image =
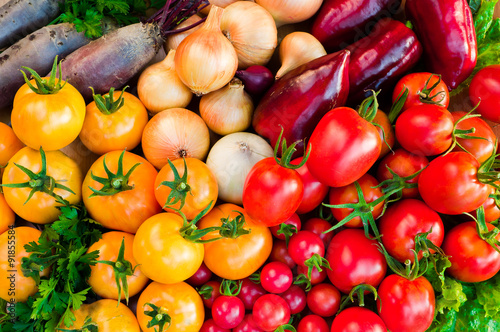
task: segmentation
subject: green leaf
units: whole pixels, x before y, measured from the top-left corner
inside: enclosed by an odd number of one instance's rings
[[[474,283],[476,290],[476,294],[479,304],[481,304],[485,311],[486,316],[500,318],[500,274],[497,275],[490,279],[485,282]]]
[[[478,10],[481,5],[482,0],[469,0],[469,7],[470,7],[473,14],[475,14]]]

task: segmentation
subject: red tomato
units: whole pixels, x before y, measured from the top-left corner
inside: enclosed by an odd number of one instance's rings
[[[278,295],[272,294],[265,294],[256,301],[253,308],[252,313],[254,320],[258,327],[259,327],[265,331],[273,331],[280,326],[288,323],[291,315],[289,306],[285,300]]]
[[[243,319],[245,314],[245,310],[243,302],[238,297],[234,296],[221,295],[214,300],[211,310],[212,316],[216,325],[226,329],[230,329],[234,328],[240,324]]]
[[[314,255],[318,255],[321,257],[323,257],[325,253],[325,248],[323,242],[319,236],[311,232],[307,231],[301,231],[291,236],[288,246],[288,251],[291,257],[297,265],[305,265],[306,261],[310,259]]]
[[[310,315],[304,316],[299,322],[299,323],[297,327],[297,332],[329,332],[330,330],[328,325],[325,320],[325,319],[320,316],[312,314]]]
[[[328,186],[323,184],[315,178],[310,172],[306,163],[301,167],[295,170],[300,175],[304,188],[304,192],[302,200],[296,212],[296,213],[301,214],[307,213],[315,209],[323,200],[328,192]],[[302,157],[291,160],[291,164],[296,165],[300,164],[303,158]]]
[[[215,323],[213,319],[210,318],[204,322],[199,332],[231,332],[231,330],[230,329],[226,329],[219,326]]]
[[[279,261],[284,263],[286,264],[291,268],[295,268],[296,264],[290,255],[288,251],[287,245],[285,241],[283,240],[275,239],[273,242],[273,246],[271,251],[270,258],[269,256],[270,261]]]
[[[395,132],[397,140],[404,149],[414,154],[429,156],[437,155],[446,151],[452,145],[452,134],[454,127],[454,119],[450,112],[445,108],[435,105],[422,105],[409,108],[398,117],[395,127]]]
[[[191,277],[186,280],[186,282],[192,286],[200,286],[204,284],[210,280],[212,276],[212,271],[204,264],[206,263],[202,263],[200,267],[198,269]]]
[[[393,332],[401,332],[405,331],[420,332],[426,331],[431,324],[434,316],[435,306],[435,295],[432,286],[426,278],[422,276],[411,281],[396,274],[392,274],[385,278],[380,285],[378,289],[378,293],[379,297],[377,301],[379,314],[388,329]]]
[[[484,118],[494,122],[500,122],[500,110],[498,106],[500,103],[500,65],[490,65],[478,71],[472,79],[469,89],[469,96],[473,105],[476,105],[480,102],[477,110]]]
[[[408,87],[409,93],[401,111],[403,111],[413,106],[429,104],[430,103],[436,103],[440,106],[447,108],[449,105],[449,93],[446,84],[442,81],[438,75],[426,72],[420,72],[416,73],[412,73],[405,76],[399,80],[394,89],[392,98],[393,104],[403,91]],[[436,86],[432,88],[435,84]]]
[[[339,291],[333,285],[325,283],[321,283],[312,287],[312,288],[307,294],[307,304],[309,308],[313,313],[322,317],[329,317],[334,315],[338,310],[340,306],[341,302],[341,295]]]
[[[320,121],[316,127],[309,141],[312,147],[307,164],[310,173],[321,182],[332,187],[340,187],[348,185],[357,180],[368,171],[380,155],[382,142],[375,126],[359,116],[355,110],[345,107],[339,107],[328,112]]]
[[[307,303],[306,300],[306,294],[304,290],[300,286],[296,285],[292,285],[284,292],[280,296],[286,300],[290,308],[291,315],[297,314],[301,312],[305,309]]]
[[[382,111],[378,110],[372,122],[379,125],[376,128],[382,141],[380,154],[378,158],[379,159],[383,157],[389,153],[395,144],[395,135],[393,127],[389,119],[387,114]]]
[[[493,186],[489,186],[490,188],[490,195],[487,199],[482,205],[484,209],[485,217],[485,221],[488,222],[492,222],[500,218],[500,209],[497,205],[495,199],[492,195],[495,195],[497,191]],[[476,216],[476,210],[471,212],[472,216]]]
[[[433,230],[426,238],[439,247],[442,243],[444,235],[444,226],[440,216],[423,202],[415,199],[404,199],[393,204],[388,207],[385,213],[379,220],[379,230],[382,235],[381,240],[388,253],[403,264],[408,259],[414,262],[414,255],[411,249],[415,249],[415,236],[419,233],[424,233]],[[422,258],[422,252],[418,252],[418,258]]]
[[[363,331],[378,332],[386,332],[387,328],[381,318],[377,314],[370,310],[362,307],[351,307],[341,311],[335,318],[332,324],[331,332],[359,332]]]
[[[234,327],[233,332],[265,332],[260,328],[258,327],[253,318],[252,314],[246,314],[242,322],[235,328]]]
[[[326,269],[322,269],[322,271],[320,271],[315,267],[314,266],[311,272],[311,277],[309,280],[311,283],[311,285],[315,285],[320,283],[324,281],[327,277],[327,273]],[[308,275],[308,267],[298,265],[297,268],[297,275],[302,274],[306,276]]]
[[[332,225],[327,221],[323,219],[319,218],[312,218],[308,220],[303,224],[302,229],[305,230],[310,231],[316,234],[322,239],[326,249],[332,237],[334,236],[335,232],[333,231],[327,233],[323,233],[332,227]]]
[[[269,227],[277,225],[287,220],[295,213],[301,202],[304,190],[302,181],[300,175],[294,170],[283,167],[276,163],[274,157],[270,157],[257,162],[252,168],[246,178],[243,190],[243,206],[252,219]]]
[[[346,229],[341,231],[333,237],[327,250],[326,258],[330,264],[331,270],[327,270],[327,274],[333,285],[343,293],[348,294],[354,286],[361,284],[368,284],[377,287],[384,277],[386,273],[387,267],[386,261],[384,256],[377,248],[375,240],[371,240],[366,237],[363,230],[359,229]]]
[[[480,182],[478,178],[478,173],[479,163],[471,154],[464,152],[452,152],[444,156],[441,156],[435,159],[424,169],[420,175],[418,183],[418,188],[421,196],[427,205],[439,213],[454,215],[475,210],[487,200],[490,190],[488,185]]]
[[[480,282],[488,279],[497,274],[500,269],[500,254],[489,244],[478,236],[475,221],[461,223],[447,232],[442,247],[446,255],[452,256],[449,259],[452,265],[446,271],[455,278],[464,282]],[[495,226],[487,223],[488,230],[492,230]],[[500,241],[500,234],[495,238]]]
[[[241,280],[242,283],[240,291],[237,296],[243,301],[246,310],[252,310],[254,304],[257,299],[261,296],[267,293],[261,285],[254,282],[248,278],[245,278]]]
[[[289,228],[289,226],[294,226],[295,228],[295,233],[294,231],[290,229],[292,233],[287,235],[289,237],[300,230],[301,228],[301,221],[299,216],[295,213],[292,216],[282,223],[278,225],[269,228],[274,237],[281,240],[286,240],[286,237],[284,233],[282,227],[286,226],[287,224],[286,228]]]
[[[202,298],[204,304],[207,308],[211,309],[215,300],[220,296],[221,296],[220,291],[220,287],[221,283],[220,282],[215,280],[210,280],[212,281],[207,282],[204,286],[212,290],[209,292],[210,296],[210,297],[206,298],[204,295]]]
[[[265,265],[262,269],[260,275],[260,281],[263,288],[268,292],[277,294],[284,292],[289,289],[292,284],[293,280],[293,276],[292,271],[285,263],[279,262],[270,262]]]

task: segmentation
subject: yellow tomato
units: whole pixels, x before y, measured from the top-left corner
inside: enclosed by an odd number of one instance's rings
[[[10,127],[2,122],[0,122],[0,167],[6,166],[11,157],[25,145],[17,138],[17,137],[11,127]],[[3,168],[0,168],[0,176],[3,172]]]
[[[0,193],[0,234],[1,234],[8,230],[9,226],[13,225],[15,220],[15,214],[9,206],[6,201],[3,195],[3,194]]]

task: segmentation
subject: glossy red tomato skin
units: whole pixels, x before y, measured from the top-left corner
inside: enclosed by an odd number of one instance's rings
[[[455,215],[475,210],[487,200],[490,190],[487,184],[481,183],[477,176],[479,165],[478,161],[471,155],[465,152],[452,152],[444,156],[441,156],[433,160],[429,164],[420,174],[418,184],[418,188],[421,196],[426,204],[437,212],[445,214]]]
[[[437,155],[442,153],[449,149],[452,143],[452,135],[454,123],[453,117],[449,111],[443,107],[428,104],[428,105],[415,106],[408,109],[397,118],[395,128],[395,132],[397,140],[404,149],[414,154],[429,156]]]
[[[407,177],[412,175],[424,168],[429,164],[428,159],[424,156],[415,155],[402,148],[394,149],[394,153],[389,154],[383,158],[378,166],[376,176],[377,180],[381,182],[394,177],[387,168],[388,167],[398,175],[401,177]],[[402,191],[402,198],[415,198],[419,197],[419,193],[418,188],[404,188]],[[407,183],[418,183],[419,174],[412,179],[405,182]]]
[[[243,302],[238,297],[234,296],[221,295],[215,299],[211,310],[212,314],[215,324],[223,328],[227,329],[231,329],[236,327],[243,319],[245,314],[245,310]]]
[[[491,65],[479,70],[472,79],[469,89],[469,96],[473,105],[477,105],[480,100],[480,103],[476,111],[486,119],[498,123],[500,122],[500,111],[498,107],[500,100],[500,65]]]
[[[497,205],[494,198],[489,196],[488,197],[487,199],[482,205],[484,209],[485,219],[486,222],[492,222],[500,218],[500,209]],[[496,189],[492,186],[490,186],[490,195],[493,195],[496,191]],[[476,217],[477,217],[476,211],[472,211],[471,214]]]
[[[380,155],[382,142],[376,127],[359,116],[355,110],[345,107],[339,107],[328,112],[320,121],[316,127],[309,141],[312,147],[307,164],[310,173],[321,182],[332,187],[338,187],[345,186],[357,180],[368,171]]]
[[[305,261],[312,257],[314,254],[318,254],[319,256],[323,257],[325,252],[325,248],[323,242],[319,236],[311,232],[307,231],[300,231],[292,236],[289,241],[288,246],[288,251],[290,255],[294,262],[298,265],[305,265]]]
[[[313,313],[322,317],[330,317],[334,315],[338,310],[340,306],[341,302],[341,294],[336,287],[328,283],[321,283],[312,287],[312,288],[307,294],[307,303],[308,307]]]
[[[209,280],[205,285],[213,288],[212,289],[212,290],[210,298],[206,298],[202,296],[203,303],[206,308],[211,309],[213,306],[214,301],[220,296],[221,296],[220,291],[220,282],[216,280]]]
[[[205,264],[206,263],[202,263],[198,270],[196,271],[194,275],[193,275],[185,281],[192,286],[200,286],[204,284],[210,280],[212,276],[212,273]]]
[[[316,208],[324,199],[328,192],[328,186],[324,185],[313,176],[310,172],[306,163],[301,167],[295,170],[300,175],[304,188],[304,192],[302,200],[296,212],[296,213],[301,214],[310,212]],[[291,161],[291,164],[297,165],[301,162],[303,158],[299,157]]]
[[[354,286],[364,283],[377,287],[383,279],[386,273],[387,267],[386,261],[383,255],[377,248],[375,240],[371,240],[366,237],[363,230],[359,229],[344,229],[335,235],[332,239],[327,250],[326,257],[332,270],[327,270],[327,275],[334,286],[340,291],[347,294],[351,291]]]
[[[388,330],[395,332],[411,331],[418,332],[424,332],[431,324],[434,316],[435,306],[435,296],[433,288],[427,279],[423,276],[411,281],[396,274],[392,274],[385,278],[380,285],[378,289],[378,293],[379,297],[377,301],[378,312],[385,324]]]
[[[335,231],[332,231],[325,233],[324,232],[331,228],[332,224],[324,219],[318,218],[310,218],[302,225],[302,229],[305,230],[310,231],[318,235],[323,241],[326,249],[328,245],[335,233]]]
[[[447,232],[442,247],[446,255],[452,256],[448,258],[453,265],[446,270],[452,277],[464,282],[481,282],[489,279],[495,275],[500,271],[500,254],[486,242],[479,237],[477,231],[475,221],[461,223]],[[491,230],[495,227],[487,222],[488,229]],[[495,238],[500,241],[500,234]]]
[[[285,168],[277,164],[273,157],[266,158],[256,163],[250,171],[246,178],[243,191],[243,207],[251,218],[269,227],[277,225],[283,222],[292,216],[296,211],[302,199],[304,190],[301,178],[295,170]]]
[[[260,297],[255,303],[252,312],[254,320],[258,327],[259,327],[265,331],[273,331],[280,326],[288,323],[290,319],[290,309],[286,301],[278,295],[274,294],[267,294]]]
[[[322,267],[322,271],[320,271],[315,267],[314,266],[311,272],[311,276],[310,281],[313,286],[317,284],[322,283],[327,277],[327,269]],[[306,277],[308,274],[308,268],[309,267],[297,265],[297,275],[300,274],[304,274]]]
[[[296,230],[299,231],[301,230],[301,222],[300,218],[296,212],[292,216],[282,223],[295,226]],[[280,234],[276,233],[278,232],[280,228],[281,223],[280,225],[269,227],[269,228],[271,232],[274,237],[281,240],[285,240],[286,239],[284,234]]]
[[[229,332],[232,330],[223,328],[217,325],[212,318],[208,319],[203,323],[203,324],[199,332]]]
[[[351,307],[341,311],[334,319],[331,328],[331,332],[359,332],[363,331],[378,332],[386,332],[387,328],[381,318],[377,314],[370,310],[363,307]]]
[[[327,332],[331,331],[325,319],[320,316],[313,314],[305,316],[299,321],[299,323],[297,327],[297,332]]]
[[[252,314],[246,314],[242,322],[235,328],[231,331],[236,332],[263,332],[265,331],[258,327],[253,318]]]
[[[241,299],[244,304],[246,310],[252,310],[254,304],[257,299],[261,296],[267,293],[264,289],[260,284],[254,282],[248,278],[242,279],[242,284],[241,289],[237,296]]]
[[[415,199],[404,199],[389,206],[384,214],[379,220],[379,230],[382,235],[381,240],[388,253],[399,261],[403,263],[408,259],[413,262],[414,256],[411,250],[415,248],[415,236],[419,233],[424,233],[433,230],[426,238],[439,247],[442,243],[444,236],[444,226],[440,216],[423,202]],[[422,258],[422,251],[417,257]]]
[[[287,245],[285,241],[283,240],[275,239],[273,242],[273,246],[269,259],[271,261],[277,261],[282,262],[286,264],[292,269],[297,265],[290,255],[288,251]]]
[[[292,285],[293,281],[293,276],[292,271],[285,263],[279,262],[271,262],[266,264],[265,264],[261,271],[260,278],[261,284],[264,289],[268,292],[277,294],[284,292]]]
[[[286,300],[290,308],[291,315],[297,314],[303,311],[307,305],[306,298],[306,294],[304,290],[300,286],[296,285],[292,285],[285,291],[279,295]]]
[[[329,204],[334,205],[353,203],[358,203],[359,199],[355,184],[355,183],[342,187],[331,188],[329,194]],[[357,181],[361,188],[365,199],[368,204],[378,199],[384,195],[382,188],[378,187],[379,183],[374,177],[369,174],[365,174]],[[352,213],[353,209],[349,208],[331,208],[333,216],[336,220],[341,221]],[[359,228],[364,227],[360,217],[355,217],[345,224],[346,227]],[[378,218],[381,213],[382,213],[384,205],[384,200],[374,207],[373,211],[371,212],[374,219]]]

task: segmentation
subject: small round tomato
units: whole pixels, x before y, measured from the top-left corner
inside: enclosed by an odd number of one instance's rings
[[[343,187],[334,187],[330,188],[329,199],[329,204],[334,205],[355,203],[359,202],[358,192],[354,183],[353,183]],[[361,188],[366,203],[372,203],[384,195],[382,188],[378,187],[379,183],[374,177],[368,174],[364,174],[357,182]],[[333,216],[336,220],[341,221],[353,212],[353,208],[331,208]],[[344,224],[346,227],[359,228],[364,226],[360,217],[355,217]],[[371,212],[374,219],[378,218],[382,212],[384,207],[384,200],[375,206]]]
[[[210,280],[201,287],[200,290],[203,290],[204,296],[203,294],[202,300],[204,304],[206,308],[211,309],[215,300],[220,296],[221,296],[220,290],[221,282],[220,282],[216,280]]]
[[[497,204],[495,198],[493,196],[498,194],[498,190],[496,189],[492,186],[490,186],[490,194],[487,199],[482,205],[484,209],[485,219],[486,222],[492,222],[500,218],[500,209]],[[477,217],[477,213],[475,212],[478,210],[475,210],[470,213],[474,216]]]
[[[331,327],[331,332],[357,332],[361,331],[380,332],[386,332],[387,329],[382,319],[377,314],[370,310],[363,307],[351,307],[341,311],[335,318]]]
[[[199,268],[203,262],[204,252],[203,244],[193,242],[184,238],[179,231],[184,225],[184,220],[178,215],[171,213],[160,213],[146,220],[138,229],[133,242],[133,255],[141,270],[146,276],[155,281],[167,284],[174,284],[185,280],[192,276]]]
[[[328,317],[332,316],[339,310],[341,302],[341,295],[339,291],[333,285],[326,283],[321,283],[312,287],[312,288],[307,294],[307,304],[309,308],[313,313],[322,317]]]
[[[243,301],[246,310],[252,310],[254,304],[257,299],[261,296],[267,293],[264,289],[260,284],[254,282],[248,278],[241,279],[241,287],[240,291],[237,296]]]
[[[330,329],[328,325],[323,317],[316,315],[312,314],[310,315],[304,316],[299,322],[298,326],[297,327],[297,332],[330,332]]]
[[[243,319],[245,315],[245,310],[243,302],[237,296],[233,296],[222,295],[216,298],[211,309],[212,317],[217,325],[223,328],[232,329],[239,325]]]
[[[312,286],[323,282],[327,277],[327,269],[322,269],[320,272],[316,267],[312,267],[310,279],[308,275],[309,271],[309,267],[303,266],[298,265],[297,268],[297,275],[302,274],[308,278]]]
[[[79,136],[83,144],[91,151],[100,155],[116,150],[132,150],[141,142],[143,130],[148,121],[148,114],[146,109],[140,100],[132,94],[124,91],[121,92],[112,90],[103,96],[95,96],[94,99],[99,98],[103,107],[93,101],[87,105],[85,118],[82,129]]]
[[[431,324],[434,317],[435,305],[435,294],[431,284],[425,277],[421,276],[413,280],[409,280],[396,274],[391,274],[383,280],[378,288],[378,297],[377,302],[378,312],[389,331],[410,331],[421,332],[426,331]]]
[[[157,174],[156,169],[145,159],[133,153],[126,151],[112,151],[97,159],[91,167],[84,180],[82,188],[83,200],[91,217],[107,228],[131,233],[135,233],[139,227],[145,220],[162,211],[154,196],[154,184]]]
[[[186,282],[192,286],[201,286],[209,281],[212,277],[212,271],[204,264],[206,263],[202,263],[201,265],[195,273],[191,277],[186,280]]]
[[[279,262],[270,262],[265,265],[262,269],[260,275],[260,281],[262,286],[267,292],[272,293],[278,294],[284,292],[289,289],[293,282],[293,276],[292,271],[285,263]]]
[[[296,264],[290,255],[288,249],[288,245],[287,247],[286,241],[277,239],[276,238],[273,242],[273,246],[269,258],[270,261],[278,261],[282,262],[286,264],[291,268],[293,269],[296,265]]]
[[[290,309],[286,301],[278,295],[274,294],[265,294],[258,299],[255,303],[252,312],[253,319],[257,326],[266,331],[274,331],[280,326],[288,323],[290,319]]]
[[[311,231],[319,236],[323,241],[326,249],[328,245],[335,233],[336,232],[332,231],[325,233],[323,233],[332,227],[329,221],[319,218],[311,218],[304,223],[302,227],[303,230]]]
[[[171,206],[173,208],[165,207],[169,200],[169,196],[172,192],[172,188],[168,186],[169,182],[177,191],[181,195],[185,195],[185,203],[180,210],[186,217],[189,221],[193,219],[210,204],[212,208],[217,200],[218,194],[218,186],[216,178],[206,164],[198,159],[194,158],[188,158],[184,159],[176,159],[171,162],[178,174],[178,178],[169,164],[165,165],[160,171],[157,176],[154,185],[155,189],[154,193],[159,204],[164,207],[164,211],[178,213],[173,209],[178,209],[181,207],[182,199]],[[187,176],[184,180],[184,172],[187,172]]]
[[[234,332],[263,332],[263,330],[262,329],[258,327],[253,318],[252,314],[247,314],[242,321],[237,327],[232,330]]]
[[[165,331],[157,326],[146,327],[153,318],[146,315],[145,312],[152,311],[157,314],[155,318],[164,323],[164,327],[170,332],[199,331],[204,322],[205,314],[202,300],[200,296],[194,288],[183,282],[168,285],[154,282],[147,286],[140,296],[137,307],[137,318],[143,332]],[[170,319],[170,323],[167,323],[167,314]]]
[[[473,78],[470,84],[469,91],[469,96],[473,105],[479,104],[476,111],[486,119],[498,123],[500,122],[500,111],[497,106],[500,102],[500,65],[490,65],[478,71]]]
[[[278,225],[270,227],[269,228],[271,232],[274,237],[281,240],[285,240],[291,236],[295,233],[301,230],[301,222],[300,218],[296,212],[293,215],[282,223]]]
[[[59,151],[42,152],[26,147],[19,151],[12,157],[3,174],[3,188],[5,200],[15,213],[25,220],[35,223],[46,224],[55,221],[60,214],[60,210],[56,207],[63,205],[56,201],[55,197],[49,193],[53,184],[58,183],[52,193],[60,196],[71,204],[77,204],[81,199],[82,195],[81,188],[83,176],[76,162]],[[18,165],[22,166],[34,173],[34,178],[26,173]],[[27,183],[27,187],[16,188],[15,184]],[[32,191],[36,192],[30,198]]]
[[[302,199],[300,204],[296,212],[298,214],[302,214],[310,212],[316,208],[324,199],[328,192],[328,186],[323,184],[313,177],[308,168],[307,163],[297,169],[296,170],[301,178],[303,185],[304,191]],[[299,163],[303,160],[302,156],[291,161],[291,164],[296,165],[301,164]]]
[[[223,328],[217,325],[212,318],[208,319],[203,323],[203,324],[199,332],[232,332],[230,331],[232,330]]]
[[[140,332],[141,330],[137,319],[131,310],[123,303],[108,299],[102,299],[89,304],[82,304],[79,309],[73,312],[76,319],[71,327],[66,326],[63,322],[60,326],[61,329],[87,330],[84,327],[88,318],[90,318],[91,322],[96,324],[98,332],[114,332],[118,331],[129,332]]]
[[[290,308],[290,311],[292,315],[302,312],[305,308],[307,304],[306,299],[306,294],[304,290],[300,286],[293,284],[284,292],[279,295],[286,300]]]
[[[448,89],[445,82],[444,83],[438,75],[426,72],[418,72],[414,73],[408,74],[402,78],[397,82],[393,92],[392,101],[395,102],[399,95],[403,92],[405,88],[409,89],[408,96],[403,106],[402,111],[403,111],[413,106],[429,104],[435,104],[447,108],[450,101]]]
[[[225,279],[236,280],[245,278],[249,276],[262,266],[269,256],[272,249],[272,235],[268,228],[263,225],[255,223],[248,215],[243,208],[236,205],[227,203],[215,207],[199,221],[198,226],[199,230],[214,227],[219,227],[223,226],[225,221],[236,223],[238,217],[243,216],[244,223],[239,230],[247,234],[236,234],[232,232],[237,228],[228,228],[223,232],[213,231],[202,237],[202,240],[207,240],[224,237],[218,240],[204,244],[205,253],[204,258],[204,262],[211,271],[220,277]]]
[[[25,144],[34,149],[42,148],[47,151],[51,151],[58,150],[68,145],[77,138],[82,128],[86,110],[86,107],[84,99],[78,90],[70,84],[64,81],[60,81],[54,85],[59,85],[60,89],[55,93],[44,94],[35,92],[25,83],[17,92],[14,98],[11,117],[12,127],[18,138]],[[35,80],[31,80],[30,83],[36,87]]]
[[[0,193],[0,234],[1,234],[8,230],[9,226],[14,225],[15,219],[15,214],[7,203],[2,193]]]
[[[292,236],[288,244],[288,251],[290,255],[294,262],[298,265],[304,266],[308,260],[315,256],[323,257],[325,253],[325,247],[323,242],[319,236],[309,231],[300,231]]]
[[[38,289],[34,279],[30,277],[25,277],[22,272],[21,265],[22,258],[29,256],[24,246],[31,242],[38,242],[41,232],[36,229],[28,227],[19,227],[15,228],[11,227],[5,232],[0,235],[0,298],[9,301],[14,298],[16,302],[25,302],[28,298],[36,293]],[[49,270],[45,270],[39,274],[44,277],[49,274]]]
[[[24,145],[15,134],[11,127],[0,121],[0,166],[5,167],[12,156],[19,150],[24,147]],[[3,168],[0,168],[0,175],[3,174]]]
[[[115,262],[114,266],[102,263],[98,263],[90,266],[91,272],[88,282],[94,292],[98,295],[104,298],[113,299],[117,300],[119,295],[121,300],[131,297],[137,294],[145,287],[149,280],[141,271],[138,267],[134,269],[137,265],[133,255],[133,247],[134,235],[128,233],[111,231],[103,234],[101,239],[88,248],[88,253],[98,250],[100,255],[96,260],[103,261]],[[126,294],[127,290],[122,287],[120,295],[118,291],[118,286],[115,279],[116,274],[121,277],[125,274],[128,286],[128,294]],[[119,257],[122,240],[124,245],[124,252],[123,257]]]
[[[489,279],[495,275],[500,271],[500,254],[488,243],[481,238],[478,233],[475,221],[461,223],[447,232],[444,239],[442,247],[446,255],[450,256],[449,259],[452,265],[446,270],[450,275],[459,280],[465,282],[481,282]],[[496,227],[486,222],[489,232]],[[500,235],[497,235],[495,239],[500,240]]]
[[[414,154],[429,156],[437,155],[442,153],[449,149],[452,143],[452,135],[454,128],[454,120],[452,115],[446,108],[435,105],[422,105],[420,106],[414,106],[408,109],[400,115],[397,119],[395,127],[395,132],[397,140],[404,149]]]

